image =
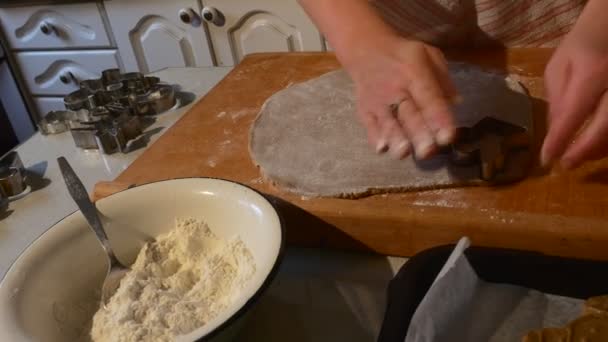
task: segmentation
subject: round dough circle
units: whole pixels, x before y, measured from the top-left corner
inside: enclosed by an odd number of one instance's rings
[[[393,160],[387,155],[378,155],[368,146],[364,129],[358,122],[355,115],[356,107],[353,83],[344,70],[338,70],[287,88],[276,93],[265,102],[251,129],[250,144],[250,153],[254,162],[260,167],[265,178],[282,188],[304,196],[359,197],[370,194],[478,184],[478,169],[473,167],[453,167],[447,163],[447,158],[444,154],[422,162],[410,157],[405,160]],[[463,98],[463,102],[454,107],[455,119],[458,126],[470,127],[486,116],[494,117],[532,130],[532,109],[530,100],[525,90],[519,83],[504,75],[488,72],[474,66],[460,63],[452,63],[448,66],[455,85]]]

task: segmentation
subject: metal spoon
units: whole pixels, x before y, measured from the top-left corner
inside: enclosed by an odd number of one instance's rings
[[[122,264],[115,255],[111,247],[100,218],[100,214],[95,205],[91,201],[84,186],[64,157],[57,158],[57,160],[65,182],[71,196],[74,200],[101,244],[107,255],[108,263],[108,271],[103,283],[101,301],[104,307],[111,297],[117,290],[121,280],[130,269]]]

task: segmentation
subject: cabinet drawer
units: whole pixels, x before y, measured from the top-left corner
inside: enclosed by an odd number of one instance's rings
[[[0,19],[6,36],[12,49],[74,48],[83,47],[110,47],[110,42],[97,3],[82,3],[80,4],[39,6],[29,7],[0,8]]]
[[[66,109],[63,101],[63,97],[34,97],[34,103],[37,111],[40,117],[44,117],[48,112],[56,110],[64,110]]]
[[[22,75],[32,95],[49,95],[62,96],[78,89],[78,85],[81,80],[101,77],[102,70],[119,67],[117,50],[88,50],[84,51],[65,51],[43,52],[23,52],[16,54]]]

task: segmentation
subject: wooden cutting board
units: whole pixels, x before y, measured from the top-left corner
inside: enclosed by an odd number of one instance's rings
[[[528,179],[512,186],[460,188],[374,196],[357,200],[304,198],[280,191],[262,179],[248,152],[249,129],[261,106],[268,97],[291,84],[312,78],[339,67],[333,55],[320,53],[297,53],[283,54],[251,54],[113,182],[99,184],[96,189],[97,196],[102,197],[127,185],[184,177],[216,177],[236,181],[260,190],[273,198],[287,222],[288,242],[294,245],[305,246],[364,249],[390,255],[409,256],[429,247],[454,242],[466,234],[477,245],[533,250],[551,254],[608,260],[608,161],[596,162],[574,172],[544,172],[535,166]],[[542,73],[552,51],[540,49],[517,49],[505,51],[447,52],[451,59],[473,62],[483,66],[502,69],[521,75],[521,80],[534,98],[536,131],[544,135],[546,105],[543,100]],[[536,148],[541,144],[538,136]]]

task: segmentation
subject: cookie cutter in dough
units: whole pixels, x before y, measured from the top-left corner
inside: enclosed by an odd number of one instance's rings
[[[9,198],[22,194],[27,188],[26,181],[26,173],[22,162],[17,152],[13,151],[7,154],[0,159],[0,187],[2,190],[3,195]]]
[[[523,150],[530,151],[531,143],[532,139],[527,129],[523,127],[490,117],[486,117],[472,127],[463,127],[459,128],[458,137],[457,141],[451,146],[450,153],[450,162],[455,165],[464,166],[469,166],[477,164],[479,168],[480,179],[487,182],[493,182],[499,180],[501,174],[507,167],[507,161],[510,154],[520,152]]]

